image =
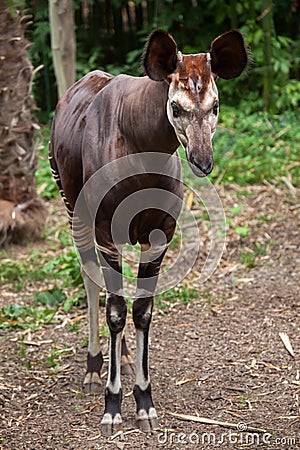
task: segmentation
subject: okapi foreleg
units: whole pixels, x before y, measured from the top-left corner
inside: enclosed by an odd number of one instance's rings
[[[116,255],[112,255],[100,253],[100,258],[107,290],[106,313],[106,318],[110,333],[108,377],[105,392],[105,408],[103,418],[101,422],[103,435],[110,436],[119,429],[122,422],[121,415],[122,390],[121,385],[121,361],[122,339],[123,331],[125,326],[127,311],[126,303],[122,294],[122,282],[121,263]]]
[[[150,379],[149,370],[149,351],[148,347],[149,335],[149,330],[151,321],[153,305],[153,297],[149,297],[147,298],[140,298],[136,299],[133,305],[133,318],[136,330],[136,382],[133,391],[136,403],[136,418],[139,426],[143,431],[147,432],[157,428],[157,414],[152,400]]]
[[[149,370],[149,332],[152,315],[153,305],[153,296],[157,282],[160,267],[165,251],[165,249],[157,258],[152,261],[144,263],[142,256],[139,268],[137,286],[137,297],[133,304],[133,319],[136,330],[136,346],[137,350],[136,357],[136,382],[133,391],[136,403],[136,418],[139,426],[143,431],[148,432],[154,429],[158,428],[157,415],[153,402],[151,392],[151,388]]]

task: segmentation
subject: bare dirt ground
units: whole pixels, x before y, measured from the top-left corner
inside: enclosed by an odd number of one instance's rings
[[[200,286],[198,296],[185,305],[179,300],[160,310],[155,310],[151,332],[151,374],[153,395],[159,416],[160,430],[150,435],[141,434],[134,426],[135,405],[131,391],[135,379],[123,378],[123,432],[108,440],[100,435],[100,423],[103,410],[103,396],[83,396],[81,387],[85,369],[86,348],[82,348],[82,341],[87,332],[84,309],[73,308],[55,324],[43,326],[33,333],[16,329],[0,330],[0,448],[12,450],[29,449],[91,449],[235,449],[239,448],[264,449],[300,449],[300,300],[300,191],[266,185],[244,189],[234,186],[218,189],[230,221],[225,252],[217,270],[205,284]],[[0,308],[10,302],[30,302],[30,293],[11,294],[9,285],[0,288]],[[134,356],[135,349],[132,322],[129,316],[127,330],[129,345]],[[54,347],[59,358],[59,365],[55,368],[45,366]],[[294,352],[294,357],[286,349],[279,335],[280,331],[287,333]],[[192,271],[185,281],[191,287],[195,285],[196,273]],[[237,226],[249,226],[249,232],[243,236],[236,231]],[[237,205],[243,205],[240,214],[233,213]],[[213,420],[216,424],[201,423],[203,418]],[[68,325],[80,323],[79,332]],[[103,389],[105,385],[105,373],[103,373]]]

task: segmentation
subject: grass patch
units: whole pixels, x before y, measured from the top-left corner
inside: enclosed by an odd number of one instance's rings
[[[219,124],[214,141],[216,169],[213,174],[212,179],[220,177],[223,183],[232,182],[242,185],[258,183],[259,184],[266,180],[272,183],[280,181],[281,176],[289,178],[295,186],[300,186],[300,165],[299,161],[300,129],[297,125],[298,118],[289,111],[277,116],[259,112],[247,116],[240,110],[236,110],[231,107],[221,106]]]
[[[247,251],[243,253],[242,254],[240,258],[240,262],[245,265],[249,268],[251,268],[255,267],[256,263],[256,258],[254,254],[254,253]]]
[[[57,310],[52,308],[33,305],[28,306],[24,305],[13,304],[6,307],[3,307],[0,316],[0,328],[4,329],[15,328],[36,330],[42,325],[53,323],[55,322],[54,317]]]
[[[176,287],[156,296],[155,297],[155,306],[162,311],[169,310],[172,304],[178,302],[184,305],[187,305],[191,299],[197,298],[199,296],[199,292],[196,289],[190,288],[186,285]]]
[[[249,268],[254,268],[257,264],[257,259],[262,256],[265,256],[267,253],[268,244],[254,244],[252,248],[249,250],[242,252],[240,258],[240,262]],[[271,247],[270,242],[269,245]]]

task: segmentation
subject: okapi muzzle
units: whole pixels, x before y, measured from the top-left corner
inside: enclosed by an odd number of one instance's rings
[[[177,51],[175,40],[167,32],[158,30],[150,35],[142,58],[146,76],[140,78],[124,75],[115,76],[98,70],[89,73],[69,88],[57,105],[52,127],[49,149],[50,165],[66,206],[82,266],[88,305],[89,337],[86,374],[83,381],[85,393],[99,393],[102,389],[101,371],[103,362],[99,336],[99,315],[100,269],[101,265],[107,294],[106,317],[110,333],[108,373],[105,391],[105,406],[101,424],[103,434],[109,436],[122,427],[121,405],[122,399],[121,373],[132,373],[133,364],[123,334],[127,316],[127,307],[123,284],[121,247],[127,243],[127,233],[123,233],[126,208],[117,223],[118,237],[114,239],[112,230],[117,213],[128,198],[137,200],[131,202],[132,211],[141,204],[130,223],[129,243],[138,243],[141,248],[136,288],[132,310],[136,336],[135,382],[133,392],[136,405],[136,419],[140,428],[147,432],[158,427],[157,413],[152,398],[149,365],[149,335],[155,290],[162,261],[174,233],[183,198],[180,160],[176,149],[182,144],[192,171],[198,176],[207,176],[213,169],[213,153],[212,140],[218,120],[219,102],[216,80],[219,77],[227,79],[238,77],[247,66],[248,54],[243,37],[239,31],[229,31],[213,40],[209,53],[185,55]],[[100,187],[107,182],[112,188],[101,198]],[[83,199],[80,217],[76,216],[76,204]],[[95,179],[96,189],[86,190],[88,183]],[[98,206],[95,215],[91,214],[93,204]],[[157,238],[150,240],[154,233]]]

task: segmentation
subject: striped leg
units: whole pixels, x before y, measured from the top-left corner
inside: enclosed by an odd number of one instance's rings
[[[106,318],[110,333],[109,358],[108,377],[105,392],[105,408],[103,418],[101,422],[102,428],[102,432],[105,436],[109,436],[119,429],[122,423],[121,414],[122,391],[121,384],[121,361],[122,339],[123,331],[125,326],[127,311],[126,303],[122,294],[122,279],[121,262],[117,254],[110,254],[99,252],[100,259],[106,285],[107,292],[106,311]]]
[[[87,296],[88,310],[89,340],[88,344],[87,369],[83,384],[84,393],[97,393],[101,391],[101,386],[100,373],[103,363],[103,356],[100,348],[99,331],[99,294],[101,282],[100,277],[100,267],[95,249],[93,233],[89,223],[89,214],[87,209],[85,203],[81,202],[80,207],[80,213],[84,220],[67,207],[68,209],[69,220],[71,225],[74,242],[80,255],[82,266],[82,275]]]
[[[87,365],[87,369],[84,381],[84,393],[97,393],[101,391],[101,386],[100,373],[103,363],[103,356],[100,349],[99,330],[99,285],[93,281],[97,281],[99,277],[99,271],[100,269],[94,248],[88,252],[82,253],[81,256],[82,261],[84,262],[89,274],[93,274],[93,280],[89,279],[91,278],[83,271],[82,272],[85,288],[87,294],[88,308],[89,336],[88,350]]]
[[[153,302],[153,297],[158,277],[160,266],[166,250],[164,250],[157,258],[148,262],[143,262],[143,255],[139,267],[137,286],[137,297],[133,304],[133,318],[136,330],[136,346],[137,350],[136,359],[136,382],[133,391],[136,403],[136,416],[138,424],[142,431],[147,432],[158,427],[157,414],[152,400],[150,379],[149,370],[149,353],[148,349],[149,331],[152,316]]]

